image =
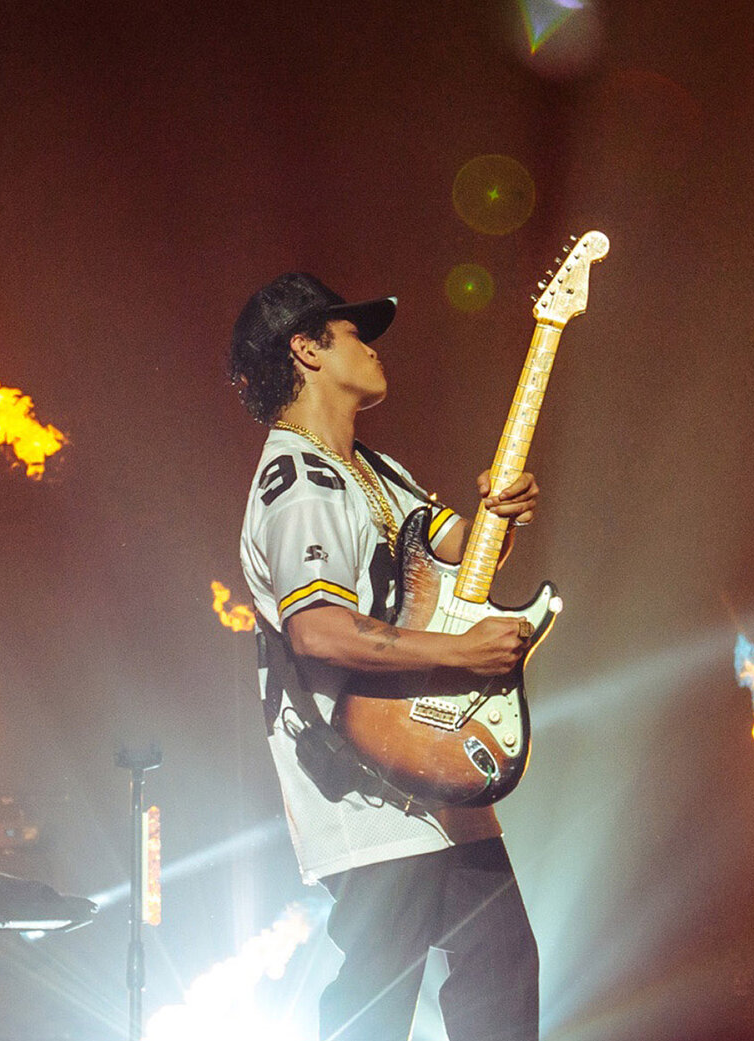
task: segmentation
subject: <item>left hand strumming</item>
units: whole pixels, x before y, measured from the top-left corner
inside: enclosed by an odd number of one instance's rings
[[[512,484],[495,495],[490,495],[490,470],[485,470],[477,479],[478,489],[487,509],[495,515],[508,518],[518,526],[526,525],[533,519],[537,506],[539,488],[533,475],[525,472]]]

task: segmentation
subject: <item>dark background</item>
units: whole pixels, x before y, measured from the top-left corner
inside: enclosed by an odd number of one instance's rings
[[[379,346],[392,388],[387,403],[363,417],[362,437],[401,459],[423,483],[466,512],[474,509],[474,477],[491,458],[533,327],[528,296],[567,236],[598,227],[611,237],[611,255],[592,272],[589,312],[566,328],[530,462],[544,490],[536,526],[522,535],[500,587],[506,602],[521,602],[545,576],[557,581],[567,608],[529,671],[535,747],[526,781],[499,809],[543,958],[543,1038],[549,1041],[737,1041],[754,1037],[754,750],[748,693],[735,685],[732,660],[736,631],[754,636],[751,291],[752,16],[750,3],[603,2],[577,14],[530,58],[514,2],[218,3],[0,4],[0,383],[32,394],[39,418],[64,430],[70,441],[37,484],[0,458],[0,787],[41,830],[37,847],[1,857],[0,869],[83,895],[106,894],[128,878],[128,777],[112,760],[120,743],[162,742],[165,765],[148,779],[148,796],[162,806],[164,861],[180,867],[164,884],[164,924],[147,936],[147,1011],[180,999],[181,987],[275,919],[290,900],[319,900],[299,883],[255,701],[253,638],[223,629],[210,607],[214,578],[245,599],[236,546],[245,497],[264,434],[243,411],[223,372],[231,325],[250,292],[284,270],[310,270],[351,300],[395,292],[399,318]],[[124,1036],[126,903],[114,898],[86,930],[33,943],[0,935],[1,1041],[105,1041]],[[506,238],[472,232],[452,209],[453,177],[471,157],[510,154],[530,171],[538,196],[531,220]],[[321,937],[304,946],[267,1001],[296,1002],[299,1020],[310,1025],[318,990],[338,964]],[[449,269],[461,261],[484,264],[497,284],[493,302],[477,315],[453,310],[442,288]],[[417,1041],[443,1037],[429,1004],[417,1021]]]

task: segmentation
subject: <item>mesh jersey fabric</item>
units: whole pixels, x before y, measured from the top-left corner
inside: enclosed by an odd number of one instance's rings
[[[393,604],[395,593],[390,556],[384,535],[373,519],[366,496],[346,467],[329,458],[296,432],[271,429],[251,485],[241,536],[241,564],[257,610],[278,633],[294,612],[320,604],[333,604],[364,614],[383,618]],[[492,807],[447,809],[422,816],[406,816],[398,807],[352,793],[337,803],[329,802],[299,767],[289,723],[294,710],[285,690],[267,672],[266,661],[259,659],[259,679],[271,751],[279,779],[291,835],[304,882],[367,864],[443,849],[458,843],[498,836],[501,830]],[[327,722],[348,673],[326,663],[313,663],[306,671],[306,683]],[[416,507],[426,505],[409,491],[377,475],[399,525]],[[439,504],[433,511],[429,539],[435,549],[460,517]],[[381,457],[411,482],[411,474],[385,454]]]

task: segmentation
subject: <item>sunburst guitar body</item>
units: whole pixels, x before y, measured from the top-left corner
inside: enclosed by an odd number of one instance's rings
[[[534,628],[525,654],[512,672],[491,678],[456,669],[435,669],[427,673],[409,672],[361,677],[354,689],[338,697],[332,724],[349,740],[361,758],[407,798],[429,807],[449,805],[489,805],[513,791],[526,770],[530,749],[530,721],[523,680],[526,662],[550,629],[563,604],[552,582],[544,582],[529,602],[511,609],[493,603],[489,595],[508,525],[507,519],[495,516],[480,503],[460,566],[441,563],[429,546],[430,507],[415,510],[404,523],[397,546],[397,627],[459,635],[487,616],[526,618]],[[524,469],[563,327],[571,317],[586,310],[590,265],[606,256],[610,245],[605,234],[594,230],[579,238],[549,283],[539,283],[543,291],[534,308],[535,331],[490,472],[493,494],[514,483]]]
[[[545,581],[530,602],[515,608],[504,608],[487,599],[483,604],[461,600],[453,594],[460,569],[437,559],[428,543],[429,507],[414,511],[403,525],[398,545],[397,627],[460,634],[488,616],[526,618],[534,628],[526,654],[513,672],[495,677],[479,676],[463,670],[437,669],[427,673],[378,674],[359,686],[358,695],[340,697],[335,710],[334,725],[353,744],[362,760],[372,765],[393,786],[423,805],[486,805],[501,799],[517,785],[527,766],[530,748],[530,723],[523,678],[525,664],[536,646],[544,639],[562,605],[553,584]]]

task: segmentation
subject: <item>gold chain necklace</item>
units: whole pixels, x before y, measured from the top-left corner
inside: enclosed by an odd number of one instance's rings
[[[363,475],[356,466],[329,447],[320,437],[307,428],[300,425],[278,420],[274,425],[275,429],[288,430],[303,436],[330,458],[343,465],[353,477],[366,496],[373,518],[382,525],[390,553],[394,556],[399,530],[392,509],[380,486],[379,481],[373,469],[360,453],[357,453],[361,464],[367,475]]]

